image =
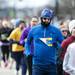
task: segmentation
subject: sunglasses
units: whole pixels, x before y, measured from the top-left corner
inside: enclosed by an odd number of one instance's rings
[[[45,20],[50,20],[50,18],[41,18]]]
[[[68,32],[68,30],[62,30],[62,32]]]

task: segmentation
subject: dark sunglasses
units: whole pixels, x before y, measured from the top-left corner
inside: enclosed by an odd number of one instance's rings
[[[50,18],[41,18],[45,20],[50,20]]]
[[[68,32],[68,30],[62,30],[62,32]]]

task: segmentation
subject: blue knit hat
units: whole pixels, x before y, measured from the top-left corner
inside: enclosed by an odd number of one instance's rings
[[[19,19],[18,18],[15,22],[15,26],[18,27],[19,25],[21,20]]]
[[[50,9],[45,8],[45,10],[44,8],[41,14],[41,18],[48,18],[52,19],[54,15],[54,12]]]

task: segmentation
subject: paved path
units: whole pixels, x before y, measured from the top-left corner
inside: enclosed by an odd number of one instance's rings
[[[1,61],[1,48],[0,51],[0,65],[1,63],[0,68],[0,75],[16,75],[15,66],[15,61],[12,65],[12,69],[8,68],[10,67],[5,68],[3,67],[3,63]],[[19,75],[21,75],[21,70],[20,68]],[[28,73],[26,74],[28,75]]]
[[[14,69],[9,70],[9,69],[0,68],[0,75],[16,75],[16,73]],[[20,72],[19,75],[21,75]]]
[[[2,67],[4,66],[0,67],[0,75],[16,75],[15,67],[15,63],[13,63],[12,66],[13,66],[11,70],[9,67],[6,68]],[[21,70],[20,68],[19,75],[21,75]],[[27,73],[27,75],[28,75],[28,74]]]

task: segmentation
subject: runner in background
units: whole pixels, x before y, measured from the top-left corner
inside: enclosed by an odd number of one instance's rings
[[[38,18],[36,17],[32,17],[32,19],[31,19],[29,27],[28,27],[24,29],[20,39],[20,45],[21,43],[24,47],[25,44],[25,41],[27,38],[29,32],[32,27],[36,26],[38,22]],[[22,69],[23,73],[22,71],[23,74],[21,75],[25,75],[25,69],[24,68],[26,67],[24,67],[26,63],[29,75],[32,75],[32,62],[33,50],[33,43],[31,46],[31,55],[28,57],[25,56],[25,49],[24,52],[24,60],[22,64],[24,65],[22,65]]]
[[[8,39],[10,42],[11,44],[12,42],[12,50],[11,57],[15,60],[16,64],[16,72],[17,70],[16,75],[20,74],[19,73],[19,70],[21,65],[21,61],[24,56],[23,55],[24,48],[21,44],[20,46],[20,43],[19,43],[22,32],[25,26],[25,22],[22,20],[17,20],[16,23],[16,28],[13,30],[8,38]],[[26,72],[26,69],[25,70]]]

